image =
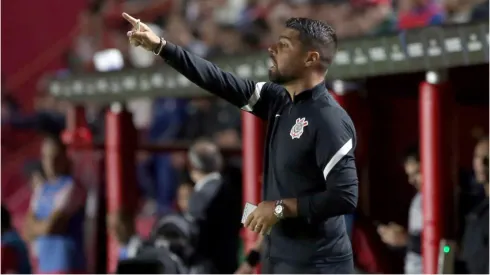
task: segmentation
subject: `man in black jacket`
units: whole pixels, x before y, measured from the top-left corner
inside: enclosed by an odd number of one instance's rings
[[[487,136],[479,140],[475,149],[473,163],[476,181],[483,186],[485,193],[485,198],[476,205],[466,216],[466,224],[464,234],[462,240],[462,250],[461,257],[469,274],[487,274],[489,271],[489,210],[489,140]]]
[[[241,198],[236,196],[234,185],[239,183],[227,182],[226,183],[220,172],[223,165],[223,159],[217,146],[211,142],[204,140],[199,140],[189,149],[188,158],[190,167],[189,172],[191,178],[195,184],[193,193],[189,199],[188,214],[196,223],[199,229],[199,234],[197,246],[197,253],[202,256],[211,261],[215,273],[229,274],[234,272],[238,265],[239,234],[240,226]]]
[[[128,33],[130,42],[161,56],[165,62],[200,87],[221,97],[236,106],[269,122],[266,141],[263,194],[264,200],[249,216],[245,224],[249,228],[266,236],[267,273],[349,273],[353,272],[352,250],[343,215],[353,212],[357,204],[358,194],[358,183],[354,155],[356,136],[354,125],[346,112],[333,98],[325,88],[324,77],[334,58],[337,48],[337,39],[334,29],[320,21],[303,18],[292,18],[288,20],[277,42],[268,49],[273,63],[269,70],[270,82],[257,82],[238,78],[232,74],[223,71],[213,64],[192,54],[156,35],[145,24],[126,14],[122,16],[134,26]]]

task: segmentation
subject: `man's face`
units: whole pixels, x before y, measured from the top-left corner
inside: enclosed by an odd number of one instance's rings
[[[179,208],[182,212],[187,212],[188,210],[188,205],[189,199],[193,191],[193,186],[190,184],[184,184],[179,187],[177,197],[177,201]]]
[[[127,244],[129,240],[131,237],[132,233],[130,229],[129,219],[122,216],[123,215],[119,213],[117,214],[113,214],[109,215],[108,226],[112,233],[117,239],[120,243],[121,244]]]
[[[489,154],[489,146],[488,141],[484,140],[486,141],[480,141],[475,147],[473,159],[473,168],[474,172],[477,182],[483,183],[487,181],[488,181],[488,161],[487,162],[486,165],[484,160],[486,159],[488,160]]]
[[[42,144],[41,147],[41,158],[43,169],[48,173],[52,173],[60,154],[60,150],[56,143],[49,139],[45,139]]]
[[[405,172],[408,178],[408,182],[412,185],[418,190],[420,190],[421,186],[421,181],[420,164],[417,160],[412,158],[408,158],[405,162],[404,165]]]
[[[303,49],[302,44],[299,38],[299,33],[297,30],[286,28],[281,34],[278,41],[269,48],[269,53],[272,60],[273,64],[269,69],[269,77],[270,81],[280,84],[284,84],[299,78],[304,70],[306,54]]]

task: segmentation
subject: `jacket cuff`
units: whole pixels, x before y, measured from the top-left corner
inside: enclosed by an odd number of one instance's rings
[[[310,219],[311,212],[310,209],[310,199],[312,199],[308,196],[306,197],[301,197],[297,199],[297,214],[299,217],[303,217],[308,219],[309,221]]]
[[[160,55],[166,62],[168,59],[172,59],[172,58],[174,55],[178,46],[168,41],[166,41],[166,43],[162,50],[161,50]]]

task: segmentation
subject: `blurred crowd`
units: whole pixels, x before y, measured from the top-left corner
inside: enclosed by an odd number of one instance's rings
[[[161,211],[148,236],[143,236],[136,228],[134,222],[138,214],[138,209],[128,209],[108,214],[106,227],[119,243],[117,273],[128,274],[135,272],[157,274],[190,274],[228,273],[252,274],[254,270],[249,257],[240,262],[240,221],[242,208],[240,176],[240,167],[221,154],[218,146],[211,139],[199,138],[190,148],[183,160],[187,165],[179,171],[187,174],[176,186],[172,196],[168,186],[172,182],[168,179],[160,185],[166,187],[166,197],[169,202]],[[40,273],[70,273],[87,271],[87,235],[83,233],[87,228],[87,218],[88,186],[83,185],[74,175],[65,146],[58,136],[46,135],[43,139],[40,150],[40,161],[29,165],[27,172],[33,192],[30,201],[30,205],[21,230],[13,225],[9,211],[2,203],[2,274],[16,272],[30,273],[32,269]],[[354,250],[357,272],[371,274],[392,273],[396,271],[389,259],[404,258],[404,270],[406,274],[423,274],[422,236],[424,225],[422,174],[418,147],[411,147],[406,151],[402,163],[409,183],[417,191],[411,202],[406,227],[393,222],[378,224],[362,214],[362,210],[352,215],[344,215],[347,228]],[[462,177],[458,183],[458,205],[456,221],[458,231],[449,249],[454,251],[454,260],[450,260],[451,270],[458,274],[488,274],[489,192],[489,137],[482,137],[476,143],[473,154],[473,168],[468,177]],[[264,248],[260,237],[252,251],[259,253]]]
[[[90,8],[80,15],[79,22],[80,34],[74,41],[72,50],[66,54],[72,71],[85,71],[95,69],[93,62],[94,56],[97,52],[110,48],[118,48],[123,58],[125,67],[147,67],[159,61],[142,50],[129,46],[125,35],[128,27],[120,18],[120,11],[124,11],[148,23],[155,32],[201,56],[211,58],[227,55],[238,55],[265,48],[277,38],[285,20],[290,17],[307,17],[326,21],[334,27],[340,39],[369,35],[378,35],[397,31],[434,25],[461,23],[472,21],[484,20],[488,18],[488,0],[260,0],[185,0],[131,1],[92,0]]]

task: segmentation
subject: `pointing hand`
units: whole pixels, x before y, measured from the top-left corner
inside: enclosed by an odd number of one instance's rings
[[[125,20],[126,19],[132,26],[132,30],[127,32],[127,36],[128,36],[131,44],[135,46],[140,46],[149,51],[155,51],[160,44],[160,38],[145,24],[139,21],[140,20],[133,17],[126,13],[121,14]],[[162,43],[167,43],[164,39]]]

